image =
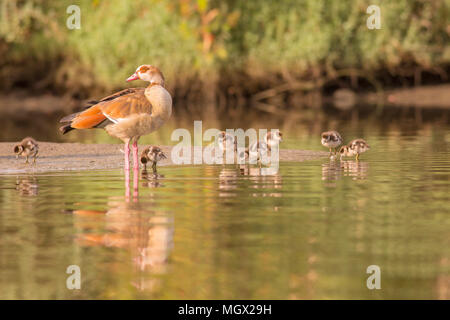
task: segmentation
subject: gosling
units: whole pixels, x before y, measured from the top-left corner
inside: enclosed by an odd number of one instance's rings
[[[218,134],[217,138],[219,150],[223,153],[221,154],[225,154],[226,150],[227,150],[227,146],[233,146],[235,152],[237,149],[237,141],[236,137],[231,134],[224,132],[226,131],[222,131]]]
[[[167,156],[162,152],[161,148],[160,148],[156,146],[150,146],[146,148],[142,151],[141,158],[141,162],[144,166],[144,171],[146,171],[147,167],[147,163],[152,163],[153,174],[154,173],[156,174],[157,170],[156,168],[157,162],[158,162],[164,159],[167,159]]]
[[[18,144],[14,147],[14,152],[16,155],[16,159],[18,159],[20,155],[26,157],[26,161],[25,163],[29,164],[29,157],[33,157],[33,164],[37,163],[36,162],[37,155],[39,150],[37,142],[31,137],[26,137]]]
[[[370,147],[366,141],[362,139],[353,139],[349,144],[342,147],[341,148],[339,152],[340,152],[340,158],[345,157],[351,157],[355,155],[356,155],[356,160],[359,160],[359,155],[371,149],[370,148]]]
[[[266,136],[264,137],[264,141],[257,141],[251,144],[249,148],[245,150],[245,156],[251,159],[256,159],[261,167],[261,158],[262,154],[266,154],[267,156],[271,156],[272,149],[276,149],[279,147],[279,143],[283,140],[282,138],[283,134],[278,131],[274,132],[267,132]]]
[[[337,148],[343,143],[343,140],[340,134],[336,131],[326,131],[321,134],[321,144],[326,147],[329,148],[330,154],[331,157],[332,155],[332,149],[334,149],[334,154],[335,156],[337,152]]]

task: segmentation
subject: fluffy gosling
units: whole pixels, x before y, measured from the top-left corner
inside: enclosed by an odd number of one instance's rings
[[[267,156],[271,156],[271,150],[279,147],[279,143],[282,142],[282,138],[283,134],[278,131],[274,133],[269,131],[264,138],[264,141],[257,141],[251,144],[249,148],[245,150],[245,158],[256,159],[261,167],[261,158],[262,154],[266,154]]]
[[[156,166],[158,161],[165,159],[167,159],[167,156],[162,152],[161,148],[160,148],[156,146],[150,146],[146,148],[142,151],[141,158],[141,162],[144,166],[144,171],[146,171],[147,162],[152,164],[153,173],[157,172]]]
[[[26,157],[26,161],[25,163],[29,164],[29,156],[33,157],[33,163],[37,163],[36,162],[37,155],[39,150],[37,142],[31,137],[26,137],[18,144],[14,147],[14,152],[16,155],[16,159],[18,159],[20,155]]]
[[[340,153],[340,158],[345,157],[350,157],[356,155],[356,160],[359,160],[359,155],[371,149],[370,148],[370,147],[365,140],[361,139],[353,139],[349,144],[342,147],[341,146]]]
[[[337,149],[343,142],[343,140],[340,134],[336,131],[326,131],[321,134],[321,144],[326,147],[329,148],[330,154],[331,157],[332,153],[332,149],[334,149],[334,155],[336,155]]]

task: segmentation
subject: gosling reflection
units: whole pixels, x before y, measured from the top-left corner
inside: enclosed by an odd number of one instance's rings
[[[341,179],[341,178],[343,174],[343,169],[340,162],[332,159],[328,162],[322,164],[322,180],[331,181],[335,181]]]
[[[219,197],[232,197],[237,196],[237,192],[229,192],[238,189],[239,171],[235,169],[237,168],[222,168],[222,169],[219,174]]]
[[[165,176],[156,172],[148,172],[147,170],[143,169],[141,173],[142,186],[145,187],[151,188],[155,188],[163,186],[162,182]]]
[[[132,260],[136,273],[132,283],[136,287],[141,290],[154,290],[161,284],[157,276],[166,273],[170,253],[173,247],[174,220],[172,216],[158,211],[148,211],[154,204],[135,202],[129,202],[111,199],[108,204],[109,209],[105,211],[77,210],[72,212],[77,216],[76,225],[79,230],[77,241],[84,246],[99,246],[124,249],[130,252],[132,256]],[[92,233],[96,229],[101,229],[100,233]]]
[[[264,174],[261,168],[248,168],[248,178],[252,183],[250,187],[254,189],[261,189],[260,192],[251,193],[253,197],[281,197],[283,193],[279,192],[275,192],[274,189],[278,190],[282,188],[282,180],[281,176],[278,172],[270,175]],[[258,169],[260,171],[254,170],[251,169]]]
[[[249,165],[241,165],[237,168],[224,168],[220,171],[219,178],[219,190],[221,191],[218,196],[223,197],[237,196],[237,192],[231,192],[229,191],[237,190],[242,183],[240,182],[250,181],[250,186],[246,185],[241,187],[247,189],[261,189],[261,191],[269,191],[267,192],[250,193],[252,197],[281,197],[281,192],[269,192],[271,191],[282,188],[282,178],[278,171],[277,171],[272,174],[267,174],[267,168],[253,167]]]
[[[367,178],[369,169],[369,163],[361,161],[349,160],[344,161],[330,160],[330,162],[322,163],[322,180],[329,181],[334,181],[341,180],[342,176],[346,176],[350,177],[354,180],[362,180]]]
[[[343,169],[344,176],[347,176],[352,177],[353,180],[363,180],[367,178],[368,174],[369,167],[369,163],[367,162],[351,160],[346,160],[348,161],[340,161],[342,169]]]
[[[16,182],[16,189],[19,193],[20,195],[25,196],[37,196],[39,188],[37,179],[33,176],[27,176],[25,177],[17,177]]]

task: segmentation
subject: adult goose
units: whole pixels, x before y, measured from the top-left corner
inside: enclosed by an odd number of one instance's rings
[[[124,152],[125,170],[129,171],[129,144],[132,143],[133,155],[133,165],[136,170],[139,168],[138,153],[138,146],[137,142],[140,137],[148,134],[157,130],[170,118],[172,111],[172,100],[171,96],[164,86],[165,82],[163,74],[157,67],[150,65],[142,65],[137,68],[135,73],[125,81],[142,80],[150,83],[147,88],[131,88],[123,90],[97,101],[91,101],[89,106],[83,111],[69,115],[61,119],[60,122],[65,123],[60,129],[64,134],[74,129],[104,128],[111,136],[121,139],[124,143]]]

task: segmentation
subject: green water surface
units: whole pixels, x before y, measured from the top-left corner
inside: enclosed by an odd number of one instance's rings
[[[415,131],[390,128],[362,132],[372,148],[357,162],[351,159],[342,162],[323,159],[298,163],[281,162],[279,174],[272,176],[260,176],[255,168],[246,176],[233,166],[200,166],[160,167],[159,172],[165,177],[155,180],[140,180],[138,195],[126,197],[123,172],[119,170],[6,175],[0,177],[0,298],[7,299],[285,299],[392,299],[417,298],[450,299],[450,212],[449,199],[450,177],[450,128],[443,126],[429,126]],[[292,134],[285,137],[284,147],[322,150],[316,135]],[[68,265],[79,265],[81,272],[81,290],[69,290],[66,286]],[[375,264],[381,269],[381,290],[368,290],[366,268]],[[350,128],[342,130],[347,138],[361,136],[362,131]]]

